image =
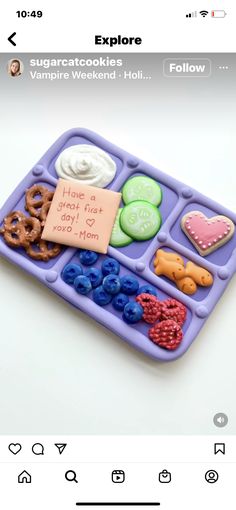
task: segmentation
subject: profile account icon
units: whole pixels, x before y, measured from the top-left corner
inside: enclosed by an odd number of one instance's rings
[[[219,478],[219,475],[217,471],[213,470],[208,470],[205,474],[205,479],[208,483],[212,484],[217,482]]]

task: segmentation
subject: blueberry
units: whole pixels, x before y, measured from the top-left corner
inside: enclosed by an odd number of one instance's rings
[[[142,286],[138,289],[137,295],[144,293],[150,294],[156,296],[157,296],[157,292],[155,288],[151,285],[147,284]]]
[[[98,260],[98,256],[99,256],[96,252],[88,250],[81,250],[79,254],[79,258],[81,263],[86,266],[88,266],[92,265]]]
[[[113,298],[112,303],[113,307],[117,310],[119,311],[123,311],[125,306],[129,301],[129,300],[128,296],[122,293],[119,293]]]
[[[74,286],[76,291],[80,294],[85,295],[89,293],[92,288],[92,286],[91,282],[89,278],[83,275],[79,275],[81,276],[77,276],[74,282]]]
[[[131,275],[126,275],[121,278],[121,291],[126,294],[131,295],[136,293],[139,287],[138,279]]]
[[[133,324],[137,322],[141,319],[143,314],[143,310],[142,306],[138,303],[134,302],[130,302],[125,305],[123,315],[123,319],[128,323]]]
[[[90,280],[92,287],[94,288],[101,284],[103,277],[101,270],[97,268],[93,267],[91,267],[84,272],[84,275],[88,277]]]
[[[105,276],[109,274],[119,274],[120,269],[120,265],[118,261],[112,258],[108,257],[103,260],[101,268],[102,270],[103,275]]]
[[[108,293],[114,295],[119,293],[121,285],[119,276],[118,276],[114,274],[108,274],[103,280],[103,287],[106,291]]]
[[[70,263],[64,267],[62,271],[61,276],[64,282],[70,285],[72,285],[74,282],[75,278],[83,273],[82,267],[78,264]]]
[[[112,295],[107,293],[104,289],[103,286],[98,286],[93,292],[93,299],[97,305],[103,306],[109,303],[110,303],[111,299],[112,299]]]

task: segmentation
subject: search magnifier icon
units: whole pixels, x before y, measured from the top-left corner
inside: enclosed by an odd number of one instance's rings
[[[73,482],[78,483],[77,479],[76,478],[76,472],[73,470],[68,470],[67,472],[66,470],[65,476],[66,480],[70,482]]]

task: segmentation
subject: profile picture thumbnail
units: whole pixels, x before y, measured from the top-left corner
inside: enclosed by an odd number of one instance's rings
[[[17,77],[21,76],[24,71],[24,67],[23,63],[20,59],[14,58],[8,61],[8,74],[12,77]]]

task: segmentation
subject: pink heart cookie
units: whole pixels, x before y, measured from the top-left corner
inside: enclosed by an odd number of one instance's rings
[[[201,211],[192,211],[184,215],[181,221],[181,225],[182,229],[186,235],[200,254],[201,256],[205,256],[218,249],[230,240],[234,233],[235,227],[233,222],[227,217],[222,215],[218,215],[208,219]]]

